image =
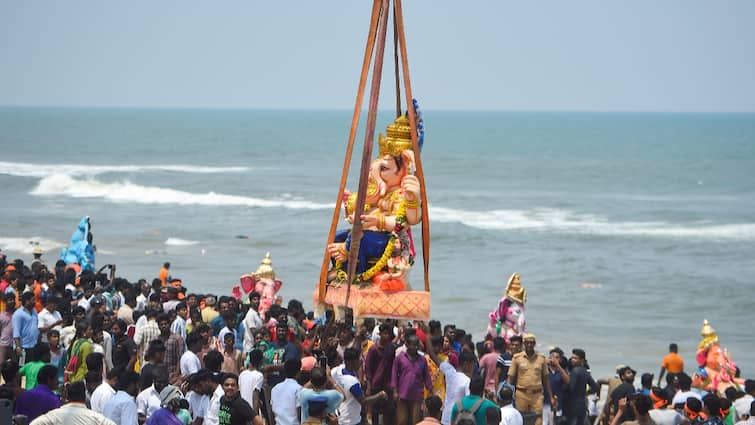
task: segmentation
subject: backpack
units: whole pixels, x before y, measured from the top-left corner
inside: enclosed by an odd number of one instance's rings
[[[470,409],[464,409],[463,407],[462,400],[458,400],[456,403],[458,413],[453,423],[454,425],[457,424],[476,423],[475,413],[477,412],[484,401],[484,400],[481,396]]]

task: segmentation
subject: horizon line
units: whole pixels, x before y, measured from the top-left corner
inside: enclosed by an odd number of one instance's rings
[[[0,104],[0,109],[56,109],[89,110],[97,109],[102,110],[147,110],[164,111],[173,110],[196,111],[263,111],[267,112],[284,111],[309,112],[353,112],[353,108],[318,108],[296,107],[270,107],[266,108],[250,106],[177,106],[155,105],[151,106],[141,105],[33,105],[11,104]],[[423,108],[422,111],[468,113],[489,113],[493,112],[504,113],[590,113],[597,114],[604,113],[609,114],[613,113],[636,114],[716,114],[747,115],[755,114],[755,110],[675,110],[597,109],[469,109],[439,108]],[[396,112],[391,108],[379,108],[377,112]]]

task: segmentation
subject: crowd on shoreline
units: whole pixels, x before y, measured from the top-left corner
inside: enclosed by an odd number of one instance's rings
[[[725,394],[702,394],[691,388],[692,381],[673,343],[654,387],[653,374],[644,374],[635,388],[635,372],[630,366],[617,365],[616,376],[597,380],[591,376],[585,351],[576,347],[569,355],[557,347],[542,355],[535,350],[536,340],[533,334],[475,342],[466,331],[431,319],[428,323],[367,319],[355,321],[348,311],[337,321],[332,311],[318,318],[297,299],[263,308],[259,292],[241,298],[189,292],[180,280],[170,278],[170,265],[166,263],[156,279],[132,281],[110,275],[79,270],[60,261],[49,269],[38,255],[27,265],[21,260],[9,261],[0,252],[0,371],[4,382],[0,387],[0,399],[10,399],[15,414],[26,416],[32,425],[57,424],[181,425],[272,424],[467,424],[606,425],[730,425],[755,423],[755,381],[747,380],[743,389],[730,388]],[[609,387],[603,409],[598,409],[601,386]]]

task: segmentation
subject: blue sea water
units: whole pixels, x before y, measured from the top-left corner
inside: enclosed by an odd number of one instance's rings
[[[527,292],[527,328],[538,336],[540,346],[584,347],[596,376],[610,375],[615,364],[628,363],[638,370],[656,373],[669,342],[677,342],[691,372],[694,368],[694,356],[703,319],[709,320],[745,376],[755,376],[755,300],[755,114],[722,114],[445,112],[425,111],[427,138],[422,154],[430,212],[432,316],[480,336],[511,272],[519,272]],[[165,260],[194,292],[228,292],[241,274],[254,271],[268,250],[283,286],[282,295],[311,305],[343,163],[351,116],[350,111],[278,111],[0,108],[0,247],[12,257],[30,258],[30,240],[40,241],[52,263],[82,216],[91,215],[99,264],[116,263],[120,275],[133,280],[154,277]],[[355,188],[363,134],[360,130],[348,187]],[[380,130],[392,119],[387,112],[378,118]],[[412,274],[414,286],[421,286],[421,267]]]

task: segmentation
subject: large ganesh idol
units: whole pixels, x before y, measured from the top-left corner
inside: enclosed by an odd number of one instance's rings
[[[415,161],[412,146],[410,123],[405,116],[400,116],[392,124],[388,125],[385,136],[379,135],[379,154],[370,167],[365,207],[360,216],[364,231],[359,250],[356,268],[357,281],[362,288],[377,288],[384,291],[410,290],[408,274],[414,261],[415,252],[410,227],[421,220],[419,180],[414,175]],[[333,263],[328,280],[332,286],[345,282],[349,249],[351,245],[351,229],[338,231],[333,241],[327,247]],[[344,206],[347,222],[353,223],[357,193],[344,194]]]
[[[696,356],[698,366],[698,370],[693,377],[693,386],[701,389],[705,391],[723,394],[727,388],[733,386],[739,389],[745,380],[735,377],[736,371],[736,365],[731,359],[727,350],[721,347],[719,339],[714,328],[705,319],[701,332],[702,340],[699,345]]]
[[[509,279],[504,296],[500,299],[497,308],[489,314],[489,319],[488,334],[493,337],[501,336],[508,342],[512,336],[524,334],[526,324],[525,320],[524,307],[526,300],[526,290],[521,286],[519,273],[513,273]]]

